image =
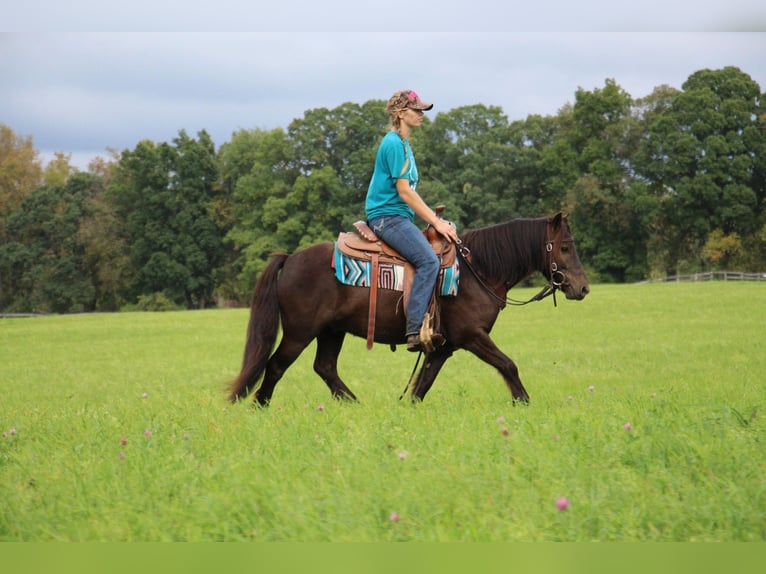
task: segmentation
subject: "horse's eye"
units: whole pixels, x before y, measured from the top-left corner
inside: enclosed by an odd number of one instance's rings
[[[564,253],[568,253],[569,251],[569,247],[565,245],[564,244],[561,248],[561,252]]]

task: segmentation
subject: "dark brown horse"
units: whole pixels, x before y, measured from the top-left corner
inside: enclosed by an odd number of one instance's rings
[[[589,292],[588,280],[578,257],[565,215],[558,214],[552,218],[519,219],[485,228],[466,231],[461,237],[459,295],[440,298],[441,330],[446,342],[431,353],[411,386],[412,400],[423,400],[445,361],[458,349],[468,350],[500,372],[515,400],[528,401],[529,397],[520,379],[515,363],[496,347],[489,334],[501,309],[505,307],[507,292],[515,285],[535,272],[540,272],[549,282],[539,297],[560,290],[570,299],[582,300]],[[286,370],[313,340],[317,340],[314,368],[336,398],[357,399],[338,376],[337,361],[346,333],[365,338],[368,324],[369,289],[343,285],[336,279],[332,268],[333,242],[315,244],[291,255],[275,255],[258,280],[253,295],[242,369],[230,387],[230,401],[246,398],[263,376],[253,398],[258,405],[268,405],[275,387]],[[405,318],[401,312],[400,292],[379,289],[375,341],[393,346],[405,343]],[[281,322],[283,334],[281,342],[272,354]]]

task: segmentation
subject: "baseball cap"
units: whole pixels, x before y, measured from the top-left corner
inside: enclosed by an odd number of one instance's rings
[[[433,104],[423,102],[414,90],[401,90],[403,91],[398,91],[392,95],[387,104],[387,109],[390,114],[408,108],[416,110],[430,110],[433,106]]]

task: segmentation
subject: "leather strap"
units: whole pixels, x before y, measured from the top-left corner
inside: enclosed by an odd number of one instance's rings
[[[378,283],[379,265],[379,253],[371,253],[372,271],[370,281],[368,328],[367,337],[367,349],[369,350],[373,348],[376,317],[376,310]]]

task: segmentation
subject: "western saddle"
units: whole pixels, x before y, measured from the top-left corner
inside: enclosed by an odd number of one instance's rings
[[[356,232],[341,232],[338,237],[337,246],[342,253],[352,258],[371,262],[371,269],[367,339],[367,348],[372,349],[374,340],[379,272],[379,263],[391,263],[404,266],[404,284],[403,307],[406,311],[415,272],[414,266],[395,250],[376,235],[364,220],[353,223]],[[450,267],[455,264],[456,252],[456,245],[443,239],[430,224],[423,232],[440,260],[442,268]],[[427,314],[420,336],[422,344],[426,350],[432,350],[431,341],[433,333],[431,326],[438,322],[438,317],[431,317]],[[438,309],[438,305],[434,305],[436,294],[436,287],[429,308]],[[445,206],[438,206],[435,210],[437,217],[441,216]]]

